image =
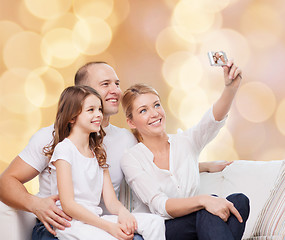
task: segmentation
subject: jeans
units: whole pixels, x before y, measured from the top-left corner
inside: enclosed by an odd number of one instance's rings
[[[185,216],[179,217],[174,219],[166,220],[165,224],[166,226],[166,240],[187,240],[197,240],[195,239],[204,240],[240,240],[244,232],[246,222],[248,218],[249,214],[249,200],[244,194],[238,193],[240,194],[233,194],[227,197],[227,200],[233,203],[235,207],[239,212],[243,220],[243,223],[240,223],[235,216],[231,214],[227,222],[225,222],[219,217],[214,215],[203,209],[192,213]]]
[[[37,222],[33,229],[32,236],[32,240],[58,240],[58,238],[57,238],[50,233],[46,228],[42,222],[40,222],[37,218]],[[142,236],[138,234],[135,234],[133,239],[136,240],[143,240]]]

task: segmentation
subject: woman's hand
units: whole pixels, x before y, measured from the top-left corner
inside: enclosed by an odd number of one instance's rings
[[[107,232],[113,236],[117,239],[122,240],[132,240],[134,236],[134,234],[128,234],[125,232],[125,228],[122,224],[118,223],[114,223],[110,222],[108,227]]]
[[[125,207],[121,208],[118,214],[118,223],[120,223],[121,224],[123,229],[126,234],[134,234],[134,233],[137,229],[137,222],[135,218]]]
[[[213,196],[205,196],[203,206],[204,204],[205,210],[219,217],[224,221],[226,222],[230,216],[230,214],[231,214],[235,215],[239,222],[243,222],[242,218],[238,211],[231,202],[224,198],[217,197]]]
[[[220,161],[214,161],[212,162],[200,162],[199,165],[199,171],[202,172],[209,172],[211,173],[223,171],[225,167],[226,167],[233,163],[234,162]]]
[[[241,69],[236,66],[232,60],[228,61],[227,65],[223,66],[224,72],[224,74],[225,86],[229,86],[233,87],[238,88],[241,80],[242,79],[241,75],[242,73]]]

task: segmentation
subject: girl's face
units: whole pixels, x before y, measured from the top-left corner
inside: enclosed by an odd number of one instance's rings
[[[164,109],[161,105],[159,97],[157,95],[150,93],[142,94],[137,97],[133,103],[132,119],[127,119],[129,126],[134,129],[137,129],[144,139],[147,136],[159,136],[165,133],[165,120],[166,118]]]
[[[87,96],[82,105],[82,109],[81,113],[77,116],[73,126],[73,128],[78,128],[82,129],[80,130],[89,134],[93,132],[99,132],[101,123],[103,118],[101,102],[99,98],[93,94],[89,94],[91,95]]]

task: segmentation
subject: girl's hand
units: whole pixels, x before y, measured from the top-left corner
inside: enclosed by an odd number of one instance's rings
[[[134,233],[137,229],[137,222],[135,218],[127,209],[123,207],[123,208],[120,209],[118,215],[118,223],[120,223],[122,225],[123,229],[126,234],[134,234]]]
[[[228,61],[227,65],[223,66],[224,72],[225,87],[226,86],[231,86],[237,88],[238,88],[239,85],[242,78],[241,76],[242,72],[241,69],[238,68],[238,66],[234,65],[233,61],[229,60],[231,61]]]
[[[111,223],[111,221],[108,229],[107,232],[113,236],[117,239],[122,240],[132,240],[134,236],[134,234],[129,234],[125,233],[125,232],[124,228],[125,229],[123,225],[119,223]]]
[[[205,196],[204,202],[203,204],[206,210],[211,213],[219,217],[224,221],[226,222],[230,216],[230,214],[231,214],[235,215],[239,222],[243,222],[242,218],[238,211],[231,202],[226,199],[218,197],[210,196]]]

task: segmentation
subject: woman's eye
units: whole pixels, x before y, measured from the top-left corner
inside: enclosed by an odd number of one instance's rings
[[[145,113],[146,111],[146,109],[143,109],[139,112],[141,113]]]
[[[157,108],[161,106],[158,102],[156,105],[155,103],[155,108]]]
[[[93,110],[93,108],[90,108],[90,109],[87,110],[90,111],[92,112]]]
[[[103,110],[102,107],[101,109],[100,107],[99,110],[102,114]]]

